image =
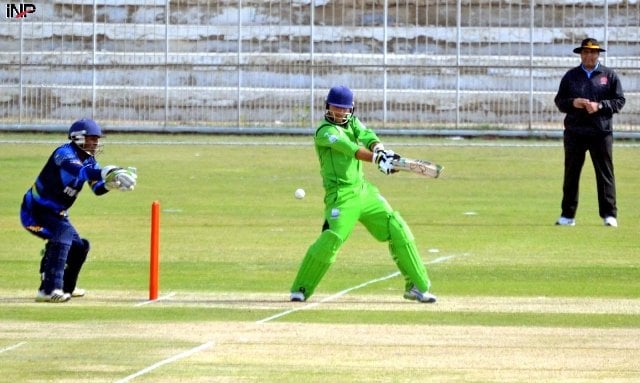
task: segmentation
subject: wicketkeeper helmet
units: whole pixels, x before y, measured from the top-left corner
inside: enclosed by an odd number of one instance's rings
[[[83,118],[73,123],[69,129],[68,136],[69,139],[81,148],[89,153],[89,154],[94,155],[101,146],[99,143],[96,148],[91,148],[85,147],[85,137],[88,136],[102,137],[102,131],[100,127],[93,119]]]

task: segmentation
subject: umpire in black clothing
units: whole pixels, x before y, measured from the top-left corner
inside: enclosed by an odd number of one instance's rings
[[[581,46],[574,49],[574,53],[580,54],[582,64],[569,70],[562,79],[554,101],[559,110],[567,115],[564,120],[564,172],[562,208],[561,216],[555,224],[574,227],[578,201],[580,175],[585,159],[588,150],[595,170],[599,208],[599,214],[606,226],[617,227],[616,189],[612,153],[613,138],[612,117],[624,107],[625,99],[621,83],[616,73],[599,62],[599,54],[606,51],[601,48],[597,40],[592,38],[582,40]]]

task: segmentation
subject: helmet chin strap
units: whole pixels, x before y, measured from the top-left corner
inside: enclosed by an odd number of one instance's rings
[[[335,115],[335,113],[330,110],[327,110],[325,114],[325,118],[330,122],[340,125],[342,125],[346,124],[353,114],[351,112],[343,115],[340,121],[338,121]]]

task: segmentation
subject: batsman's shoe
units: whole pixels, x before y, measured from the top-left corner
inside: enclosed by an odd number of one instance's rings
[[[303,293],[301,292],[291,292],[290,299],[293,302],[303,302],[305,301],[305,297]]]
[[[75,288],[71,294],[72,299],[73,298],[80,297],[84,297],[86,293],[86,290],[81,288]]]
[[[63,292],[61,289],[54,289],[50,294],[46,294],[43,290],[39,290],[36,297],[36,302],[62,303],[67,301],[71,299],[71,294]]]
[[[573,218],[568,218],[561,216],[556,222],[555,224],[559,226],[575,226],[575,219]]]
[[[604,224],[605,226],[618,227],[617,219],[615,217],[611,216],[608,216],[604,218]]]
[[[409,290],[404,293],[403,298],[410,300],[415,300],[422,303],[435,303],[437,299],[436,296],[428,292],[421,292],[414,286]]]

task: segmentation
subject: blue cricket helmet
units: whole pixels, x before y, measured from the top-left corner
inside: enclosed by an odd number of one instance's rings
[[[341,86],[335,86],[331,88],[327,97],[325,107],[326,107],[325,118],[328,121],[340,125],[346,124],[352,116],[355,108],[353,98],[353,92],[348,87],[340,85]],[[349,113],[341,113],[330,110],[330,106],[333,106],[337,108],[349,109]]]
[[[342,108],[353,108],[354,105],[353,100],[353,93],[348,87],[340,85],[341,86],[335,86],[331,88],[327,97],[326,102],[327,104]]]
[[[90,145],[85,142],[85,137],[90,136],[101,137],[103,136],[101,128],[94,120],[87,118],[83,118],[73,123],[69,129],[68,134],[68,138],[78,146],[89,154],[94,155],[101,150],[102,145],[99,142],[94,145]]]
[[[73,123],[70,128],[68,134],[68,138],[74,140],[74,138],[78,138],[86,136],[93,136],[102,137],[102,132],[100,127],[93,119],[83,118]]]

